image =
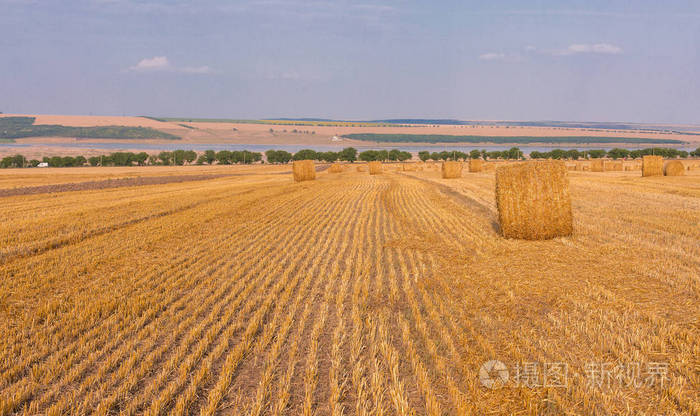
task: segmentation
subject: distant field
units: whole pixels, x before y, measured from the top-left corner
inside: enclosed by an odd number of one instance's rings
[[[0,139],[13,139],[31,137],[62,137],[116,139],[159,139],[178,140],[181,138],[175,135],[147,127],[119,126],[106,126],[80,127],[60,125],[35,124],[36,117],[0,117]]]
[[[700,175],[693,169],[686,176],[642,178],[640,172],[570,172],[574,219],[574,236],[546,241],[504,240],[497,231],[493,171],[462,175],[460,179],[443,180],[434,165],[419,165],[422,171],[396,172],[397,164],[376,177],[351,167],[338,174],[319,172],[315,181],[294,184],[286,166],[39,169],[2,171],[2,187],[94,180],[107,177],[237,173],[241,175],[183,182],[2,197],[0,203],[0,414],[398,415],[575,414],[697,414],[700,410],[700,375],[698,371],[700,298]],[[491,389],[480,382],[480,368],[491,359],[505,363],[511,378],[501,388]],[[603,367],[611,373],[600,385],[588,376]],[[552,380],[551,365],[566,366],[566,377]]]
[[[620,143],[663,144],[685,144],[686,142],[680,140],[670,139],[617,137],[611,136],[551,136],[543,137],[521,136],[492,136],[458,135],[420,134],[390,134],[359,133],[355,134],[344,134],[342,137],[354,140],[377,142],[400,143],[482,143],[486,142],[500,144],[514,143],[518,144],[539,143],[591,144]]]
[[[179,118],[155,117],[143,116],[146,118],[163,122],[185,122],[208,123],[223,123],[246,124],[257,124],[287,126],[320,126],[335,127],[374,127],[385,126],[400,127],[402,124],[383,122],[364,122],[344,121],[322,120],[307,120],[269,119],[228,119],[206,118]]]

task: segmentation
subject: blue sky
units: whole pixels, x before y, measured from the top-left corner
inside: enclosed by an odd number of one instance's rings
[[[188,116],[193,117],[313,117],[359,119],[418,117],[473,119],[611,121],[700,123],[700,1],[430,1],[388,0],[384,1],[214,0],[0,0],[0,112],[22,113]]]

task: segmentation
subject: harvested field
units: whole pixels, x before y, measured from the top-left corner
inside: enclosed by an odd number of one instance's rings
[[[685,176],[641,178],[638,171],[605,175],[569,171],[574,220],[573,236],[544,241],[507,240],[493,227],[496,216],[494,172],[482,172],[444,181],[439,171],[320,175],[314,183],[296,184],[287,176],[263,169],[243,175],[185,182],[5,197],[0,215],[0,405],[0,414],[177,414],[372,415],[555,414],[697,414],[700,410],[700,327],[697,320],[700,313],[700,175],[696,169]],[[644,385],[591,384],[587,375],[604,363],[639,366]],[[510,380],[498,390],[485,387],[479,379],[481,365],[496,358],[510,370]],[[567,364],[567,382],[561,387],[543,387],[546,363]],[[528,384],[515,385],[516,368],[536,368]]]

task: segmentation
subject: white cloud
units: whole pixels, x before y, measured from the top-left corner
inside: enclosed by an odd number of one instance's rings
[[[480,55],[478,59],[488,61],[495,60],[502,60],[506,58],[506,55],[502,53],[490,52],[489,53],[485,53]]]
[[[622,53],[622,49],[618,46],[606,43],[599,43],[595,44],[573,44],[569,45],[566,49],[553,52],[556,55],[563,55],[586,54],[618,54]]]
[[[159,71],[172,69],[166,56],[157,56],[155,57],[142,59],[139,63],[134,66],[128,68],[133,71]]]
[[[171,64],[166,56],[154,56],[156,57],[142,59],[139,63],[133,66],[129,67],[129,71],[138,72],[146,72],[167,71],[184,73],[189,74],[210,74],[214,72],[209,66],[183,67],[178,67],[171,65]]]

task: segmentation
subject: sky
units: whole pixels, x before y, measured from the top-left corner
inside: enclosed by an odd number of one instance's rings
[[[231,118],[310,117],[359,120],[395,118],[453,118],[465,120],[524,120],[613,121],[700,124],[700,1],[601,0],[461,1],[388,0],[333,1],[265,0],[0,0],[0,113],[131,115]]]

